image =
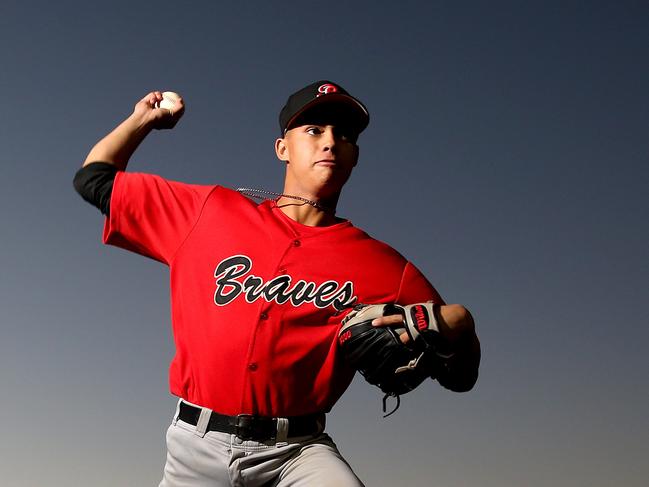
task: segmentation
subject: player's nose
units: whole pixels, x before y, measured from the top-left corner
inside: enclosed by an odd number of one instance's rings
[[[336,144],[336,139],[333,126],[326,126],[321,136],[322,149],[325,151],[333,151]]]

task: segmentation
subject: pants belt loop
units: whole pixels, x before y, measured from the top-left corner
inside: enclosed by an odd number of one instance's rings
[[[286,418],[277,418],[276,446],[285,446],[289,443],[287,442],[289,427],[289,420]]]
[[[195,434],[201,438],[205,436],[207,428],[210,418],[212,411],[207,408],[201,408],[200,415],[196,427]]]
[[[175,426],[176,426],[180,412],[180,406],[183,401],[182,398],[180,398],[177,403],[175,412],[173,418],[172,424]]]

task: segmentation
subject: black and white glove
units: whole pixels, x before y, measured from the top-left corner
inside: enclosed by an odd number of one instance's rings
[[[445,339],[439,333],[437,314],[440,305],[429,302],[402,306],[394,304],[358,305],[343,319],[339,333],[339,345],[348,363],[362,374],[368,382],[379,387],[385,393],[384,404],[388,396],[398,397],[414,389],[428,377],[434,378],[442,371],[453,354]],[[389,326],[373,326],[372,321],[377,318],[401,314],[402,324]],[[403,333],[407,333],[409,339],[405,344],[400,337]]]

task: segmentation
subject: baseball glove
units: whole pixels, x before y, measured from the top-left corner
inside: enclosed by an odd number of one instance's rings
[[[394,410],[384,416],[389,416],[399,407],[400,401],[399,396],[413,390],[428,377],[434,378],[446,365],[452,354],[448,345],[438,331],[437,312],[439,305],[428,302],[404,306],[394,304],[358,305],[343,319],[339,333],[339,345],[344,356],[350,365],[360,372],[368,382],[379,387],[385,394],[383,401],[383,408],[385,413],[387,397],[394,396],[398,400]],[[401,326],[372,326],[372,321],[378,317],[401,314],[403,321]],[[410,338],[406,344],[401,341],[400,335],[405,332]]]

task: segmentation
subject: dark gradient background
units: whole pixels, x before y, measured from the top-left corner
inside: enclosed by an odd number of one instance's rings
[[[417,263],[448,302],[462,302],[474,312],[483,348],[481,378],[472,393],[453,394],[432,383],[402,398],[401,410],[389,419],[381,419],[381,393],[358,378],[329,416],[329,431],[367,486],[645,486],[648,478],[649,411],[647,283],[649,279],[648,241],[649,7],[646,1],[588,2],[303,2],[104,2],[3,0],[0,6],[1,165],[0,340],[0,486],[157,486],[165,460],[164,434],[176,403],[167,390],[167,370],[173,351],[170,328],[167,269],[154,261],[101,245],[102,217],[72,190],[72,177],[93,144],[129,114],[135,102],[152,89],[175,90],[186,98],[186,116],[173,131],[152,133],[132,159],[130,168],[188,182],[281,189],[283,173],[271,147],[277,134],[277,114],[288,93],[322,77],[337,81],[367,104],[373,120],[361,139],[361,160],[341,199],[338,212]]]

